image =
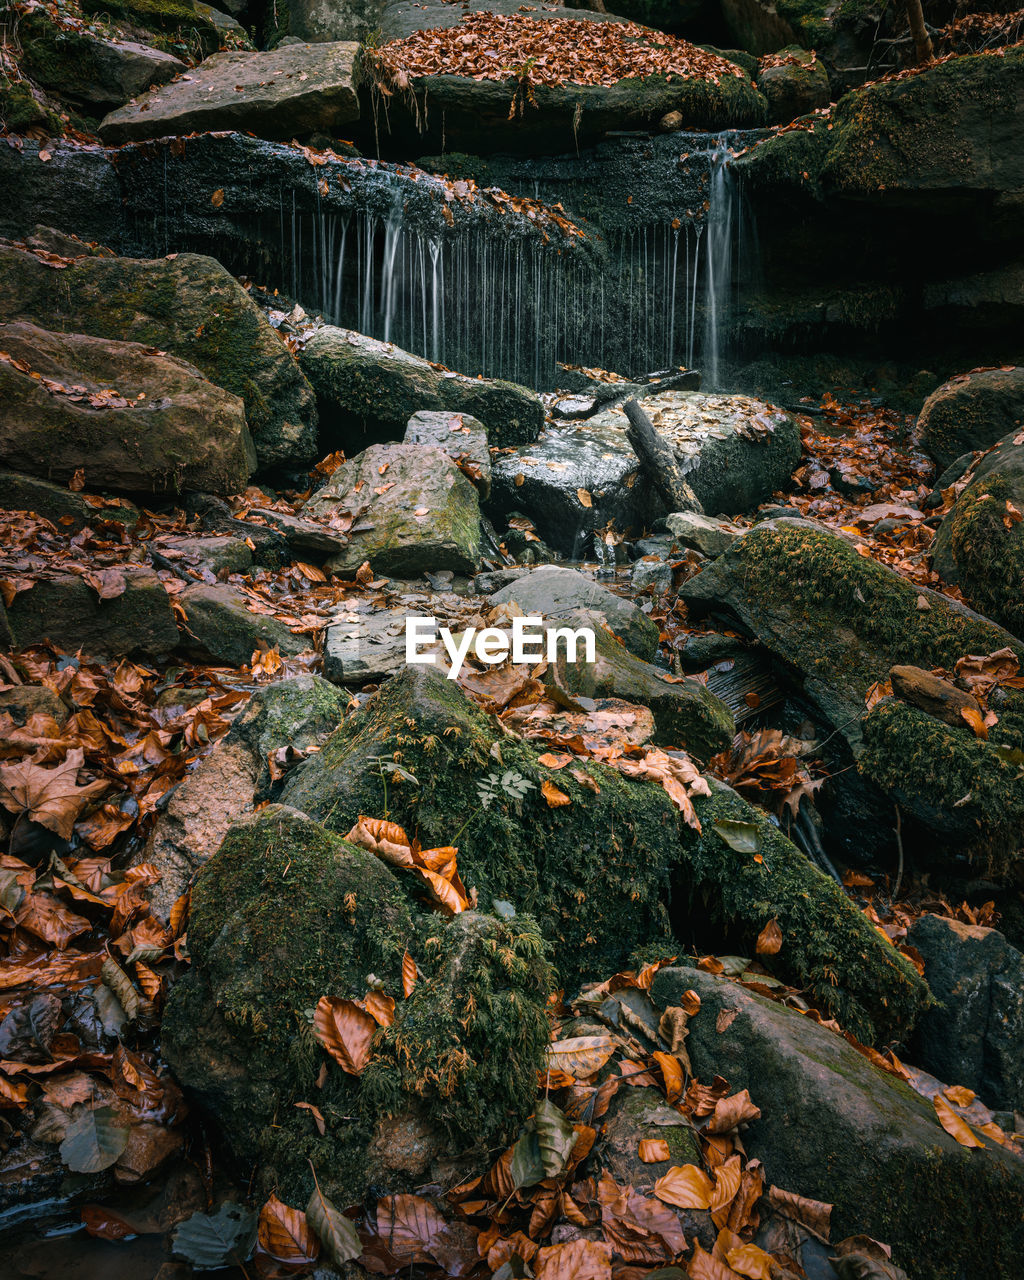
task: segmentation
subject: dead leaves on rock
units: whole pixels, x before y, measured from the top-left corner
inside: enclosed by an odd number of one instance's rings
[[[458,874],[456,862],[457,848],[450,846],[423,850],[415,839],[410,839],[402,827],[390,822],[360,815],[344,839],[358,847],[367,849],[394,867],[415,872],[420,878],[430,902],[448,915],[456,915],[469,908],[472,900]]]

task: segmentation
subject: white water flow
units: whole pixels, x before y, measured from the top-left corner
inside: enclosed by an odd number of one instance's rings
[[[342,213],[290,211],[290,228],[283,220],[282,243],[291,245],[291,293],[299,300],[312,299],[328,321],[389,342],[463,372],[510,379],[543,389],[559,384],[559,364],[606,368],[632,376],[679,366],[702,368],[705,388],[720,384],[737,288],[745,274],[740,268],[744,219],[726,137],[686,155],[686,163],[707,177],[707,205],[695,214],[683,209],[670,225],[652,223],[607,234],[590,253],[573,252],[566,246],[506,233],[501,226],[469,221],[438,232],[407,218],[400,189],[388,207]]]

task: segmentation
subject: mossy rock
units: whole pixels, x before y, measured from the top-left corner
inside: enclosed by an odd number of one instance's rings
[[[360,814],[391,817],[426,847],[457,844],[460,875],[468,889],[476,889],[483,910],[499,899],[536,918],[565,985],[615,972],[637,944],[668,935],[667,901],[670,870],[679,857],[677,815],[666,792],[593,763],[584,767],[601,789],[596,795],[564,770],[555,775],[537,763],[539,749],[503,733],[497,723],[470,703],[457,685],[432,666],[413,666],[386,683],[365,709],[349,718],[287,781],[281,799],[320,820],[330,829],[345,834]],[[483,808],[477,790],[489,775],[516,771],[534,784],[520,804],[502,794]],[[541,781],[552,778],[572,803],[552,809],[540,795]],[[380,768],[379,759],[413,774],[414,784]]]
[[[922,448],[936,461],[940,470],[947,468],[966,452],[991,449],[1004,435],[1024,428],[1024,367],[985,370],[956,377],[936,389],[924,403],[918,421]]]
[[[61,123],[58,115],[50,107],[39,92],[26,80],[11,81],[5,77],[0,77],[0,127],[13,134],[22,134],[33,128],[45,128],[55,135],[61,134]]]
[[[826,121],[816,119],[806,121],[808,127],[773,133],[753,144],[733,164],[752,191],[770,190],[775,195],[784,190],[801,198],[821,199],[820,177],[831,148],[831,138]]]
[[[704,1081],[718,1073],[728,1079],[731,1091],[747,1088],[763,1115],[743,1133],[745,1151],[763,1161],[767,1180],[794,1193],[831,1203],[831,1235],[836,1239],[863,1232],[892,1246],[894,1262],[917,1280],[963,1280],[978,1273],[978,1257],[987,1275],[1017,1275],[1024,1238],[1024,1163],[987,1138],[981,1151],[961,1146],[941,1128],[931,1103],[894,1075],[880,1070],[837,1034],[797,1012],[726,979],[688,968],[665,968],[656,976],[651,995],[662,1006],[677,1005],[683,992],[693,987],[702,999],[701,1011],[690,1021],[687,1047],[695,1070]],[[722,1032],[718,1020],[723,1011],[736,1011]]]
[[[82,257],[58,272],[27,251],[0,244],[0,315],[28,321],[55,332],[82,333],[109,340],[137,342],[163,351],[198,368],[209,381],[242,399],[261,468],[268,469],[311,464],[318,455],[315,404],[312,391],[289,352],[250,297],[218,262],[205,256],[181,253],[170,259],[145,260],[111,257]]]
[[[197,10],[191,0],[81,0],[84,14],[122,19],[146,31],[174,37],[184,43],[196,43],[203,55],[211,54],[220,47],[220,38],[217,27]]]
[[[966,192],[987,193],[1024,190],[1024,158],[1018,143],[1024,123],[1024,50],[1018,47],[986,54],[958,57],[903,79],[876,82],[845,95],[832,113],[832,146],[824,170],[825,183],[840,195],[902,201],[916,197],[922,209],[932,208],[937,197],[954,194],[961,202]]]
[[[946,581],[959,585],[965,599],[1011,631],[1017,637],[1024,638],[1024,523],[1019,518],[1024,509],[1024,445],[1015,443],[1020,431],[1005,436],[979,464],[972,479],[942,522],[932,548],[933,567]]]
[[[813,51],[803,50],[796,46],[789,46],[780,52],[796,60],[780,65],[772,65],[761,70],[757,77],[757,85],[768,101],[770,118],[773,123],[784,124],[828,105],[831,95],[829,79],[823,63]]]
[[[311,1162],[325,1193],[342,1205],[361,1198],[378,1173],[368,1152],[378,1123],[405,1105],[417,1105],[440,1135],[471,1134],[484,1146],[507,1142],[530,1109],[547,1032],[543,1010],[548,986],[542,943],[528,921],[454,921],[419,913],[410,903],[405,883],[374,855],[347,844],[298,812],[272,805],[232,829],[193,887],[189,935],[192,968],[173,988],[163,1021],[163,1050],[177,1077],[216,1122],[239,1166],[254,1174],[261,1195],[274,1190],[289,1203],[304,1203],[313,1188]],[[400,1001],[394,1026],[373,1047],[378,1057],[358,1079],[327,1057],[315,1039],[310,1015],[321,995],[362,999],[371,980],[395,996],[402,991],[402,959],[407,950],[415,956],[422,976],[409,1001]],[[321,1134],[300,1102],[312,1102],[324,1116],[327,1133]],[[315,1082],[324,1063],[329,1066],[322,1089]]]
[[[867,1044],[905,1039],[919,1013],[930,1004],[929,990],[913,968],[852,904],[841,888],[812,865],[767,817],[728,788],[716,783],[711,798],[698,800],[695,806],[703,828],[699,838],[689,837],[674,911],[680,912],[679,891],[686,888],[714,921],[737,929],[751,956],[758,933],[772,918],[777,920],[784,937],[781,951],[767,962],[780,977],[806,991],[816,1005]],[[714,828],[723,821],[756,825],[763,862],[731,848]]]
[[[1024,646],[1001,627],[947,597],[911,583],[880,563],[859,554],[852,541],[810,521],[779,519],[761,522],[725,553],[680,589],[694,617],[717,611],[735,619],[793,673],[793,683],[832,728],[840,731],[852,747],[858,748],[865,696],[872,683],[886,679],[893,664],[953,668],[958,659],[970,653],[988,653],[1009,645],[1024,656]]]

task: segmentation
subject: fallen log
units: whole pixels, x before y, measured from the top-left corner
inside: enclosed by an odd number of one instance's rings
[[[631,398],[624,403],[623,410],[628,420],[627,439],[640,461],[641,469],[670,512],[691,511],[703,514],[703,507],[682,472],[677,455],[669,442],[657,432],[649,418],[636,400]]]

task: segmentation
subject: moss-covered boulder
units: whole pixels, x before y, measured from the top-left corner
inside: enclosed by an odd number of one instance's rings
[[[943,470],[964,454],[973,451],[990,449],[1006,434],[1024,429],[1024,368],[988,369],[958,376],[943,384],[928,397],[923,406],[918,421],[921,445]]]
[[[517,384],[496,380],[471,378],[439,369],[426,360],[387,343],[348,330],[326,326],[316,330],[299,355],[301,367],[315,389],[320,409],[324,446],[354,452],[370,441],[403,438],[409,418],[419,410],[445,410],[473,415],[485,424],[490,445],[501,447],[535,439],[544,423],[544,408],[538,396]]]
[[[688,968],[665,968],[656,976],[651,994],[662,1007],[678,1005],[686,989],[696,990],[703,1004],[690,1023],[687,1046],[695,1071],[706,1081],[721,1073],[733,1090],[748,1089],[762,1115],[743,1132],[744,1150],[763,1161],[767,1180],[789,1191],[832,1204],[831,1234],[834,1239],[865,1232],[893,1246],[893,1261],[917,1280],[944,1280],[975,1275],[979,1256],[990,1275],[1015,1275],[1024,1243],[1024,1163],[987,1138],[983,1150],[961,1147],[940,1125],[932,1105],[894,1075],[881,1071],[838,1035],[792,1009],[770,1001],[726,979]]]
[[[932,547],[933,566],[944,580],[960,587],[965,600],[1024,639],[1024,521],[1024,444],[1017,443],[1023,432],[1016,431],[1004,437],[979,464],[971,480],[941,524]]]
[[[203,56],[214,52],[221,45],[217,26],[203,14],[192,0],[82,0],[82,9],[86,14],[125,23],[134,28],[159,35],[165,41],[174,43],[183,50],[190,47],[194,50],[197,44]]]
[[[186,64],[169,53],[137,43],[106,39],[86,29],[62,28],[56,24],[44,8],[36,8],[25,14],[18,25],[23,69],[36,83],[95,109],[108,109],[120,106],[152,86],[165,84],[186,69]]]
[[[11,469],[66,483],[81,469],[91,486],[100,485],[125,492],[178,494],[186,487],[227,494],[244,490],[257,462],[241,399],[208,381],[194,365],[137,343],[114,341],[72,333],[54,333],[29,323],[0,323],[0,398],[5,406],[0,426],[0,461]]]
[[[404,882],[375,855],[349,845],[295,810],[272,806],[233,828],[194,886],[189,931],[192,966],[171,992],[162,1027],[162,1049],[177,1078],[214,1119],[230,1151],[263,1195],[274,1189],[286,1202],[303,1204],[314,1186],[311,1163],[326,1194],[342,1205],[362,1198],[368,1185],[402,1187],[369,1150],[377,1130],[408,1107],[420,1111],[439,1154],[453,1135],[472,1136],[486,1149],[507,1142],[530,1109],[547,1032],[543,1008],[549,983],[540,940],[528,921],[458,920],[447,923],[410,905]],[[321,995],[360,1000],[374,983],[397,998],[402,991],[402,959],[408,949],[422,973],[409,1001],[400,1000],[393,1027],[377,1036],[371,1062],[362,1078],[347,1074],[315,1040],[311,1016]],[[309,1111],[295,1104],[317,1106],[326,1126],[321,1136]]]
[[[460,874],[467,889],[476,889],[483,910],[500,900],[537,919],[566,985],[616,971],[637,944],[668,935],[667,899],[670,869],[679,857],[677,815],[665,792],[592,763],[584,767],[601,788],[597,795],[563,769],[554,778],[571,803],[553,809],[540,794],[541,783],[553,775],[536,761],[542,749],[505,734],[497,723],[470,703],[457,685],[433,667],[413,666],[387,682],[365,708],[352,716],[286,782],[280,799],[345,834],[360,814],[391,817],[428,847],[456,844]],[[511,770],[533,784],[521,801],[501,789],[500,778]],[[480,794],[485,787],[497,794],[484,805]]]
[[[292,356],[253,301],[229,273],[212,258],[189,254],[155,260],[108,257],[81,257],[58,271],[30,252],[0,242],[0,316],[27,321],[53,331],[84,334],[110,341],[131,341],[164,351],[198,368],[209,381],[242,399],[261,468],[306,465],[317,458],[316,409],[311,390]]]
[[[667,794],[655,783],[630,780],[594,761],[578,765],[600,789],[596,794],[567,768],[554,774],[538,763],[539,749],[505,734],[434,667],[414,667],[388,682],[365,708],[348,719],[286,782],[280,799],[314,816],[332,830],[346,833],[359,814],[388,815],[427,846],[457,844],[460,875],[485,910],[501,899],[537,919],[565,987],[615,972],[638,946],[670,939],[670,920],[681,937],[690,912],[698,924],[709,917],[752,942],[774,915],[789,938],[779,974],[811,989],[823,1006],[868,1040],[899,1037],[928,998],[923,982],[835,885],[813,867],[765,817],[728,789],[696,802],[704,834],[683,825]],[[723,817],[758,826],[765,862],[733,850],[713,829]],[[521,800],[501,789],[500,778],[510,770],[534,784]],[[544,780],[552,780],[571,803],[551,808],[539,790]],[[484,806],[480,793],[484,783],[493,795]]]
[[[927,830],[950,855],[975,861],[983,871],[1002,873],[1024,854],[1024,786],[1019,759],[1024,746],[1024,696],[1014,695],[999,709],[999,723],[991,729],[987,740],[978,739],[903,702],[887,699],[878,704],[863,722],[863,752],[857,764],[861,774],[897,801],[904,812]]]
[[[735,732],[735,723],[731,712],[700,680],[674,677],[631,653],[604,621],[603,615],[593,610],[579,610],[562,621],[560,625],[592,630],[595,638],[595,662],[587,662],[580,653],[574,662],[568,662],[564,646],[559,648],[557,661],[549,666],[544,679],[573,694],[589,698],[613,698],[650,707],[655,723],[654,743],[683,749],[703,762],[731,745]]]
[[[716,782],[710,798],[698,799],[695,806],[703,827],[699,838],[687,833],[687,847],[673,908],[678,917],[686,892],[719,926],[731,930],[740,953],[754,955],[757,934],[773,918],[783,931],[781,952],[767,961],[779,977],[806,991],[815,1004],[867,1044],[904,1039],[930,1000],[927,987],[913,968],[855,907],[841,888],[809,862],[768,818],[728,788]],[[732,848],[715,826],[736,822],[754,827],[762,861]]]
[[[480,565],[480,510],[477,490],[446,452],[425,444],[374,444],[339,467],[324,486],[305,504],[304,513],[329,525],[334,516],[355,515],[343,549],[327,561],[328,571],[351,577],[367,559],[376,573],[411,578],[428,571],[449,570],[472,575]]]
[[[186,615],[183,625],[186,645],[191,640],[201,653],[230,666],[239,667],[249,664],[255,651],[262,646],[275,649],[283,656],[293,656],[314,647],[312,636],[292,632],[285,623],[270,615],[248,609],[248,599],[242,591],[227,584],[196,583],[184,590],[177,598]]]
[[[1024,190],[1024,156],[1016,142],[1024,125],[1024,51],[1020,47],[952,59],[902,79],[876,82],[845,95],[832,115],[832,145],[822,174],[828,186],[841,195],[879,199],[889,203],[915,200],[923,211],[944,195],[962,198],[965,192],[988,193]]]
[[[829,78],[823,63],[813,50],[805,50],[795,46],[788,46],[776,56],[765,59],[757,77],[757,86],[768,102],[770,120],[774,123],[787,123],[828,104],[831,96]]]
[[[1024,654],[1024,647],[1002,628],[947,597],[916,586],[876,561],[859,554],[851,540],[810,522],[783,518],[761,522],[679,591],[695,618],[716,612],[737,622],[764,645],[792,675],[792,684],[812,703],[827,724],[842,733],[851,746],[858,747],[865,695],[873,682],[886,680],[894,664],[952,668],[958,659],[970,653],[987,653],[1009,645]]]

